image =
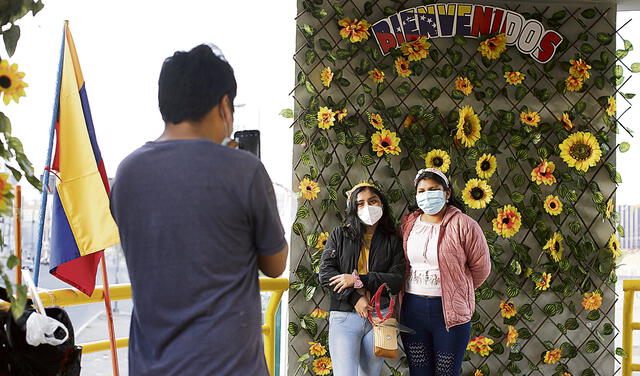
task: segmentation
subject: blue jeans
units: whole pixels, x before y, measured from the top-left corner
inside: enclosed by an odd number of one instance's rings
[[[410,294],[406,294],[403,301],[400,319],[401,323],[415,330],[416,334],[400,333],[409,366],[410,376],[459,376],[461,372],[462,361],[470,338],[471,324],[470,322],[452,327],[447,332],[442,307],[442,301],[439,297],[431,298]]]
[[[380,376],[381,371],[383,364],[383,358],[376,357],[374,353],[374,337],[372,325],[366,318],[362,318],[355,312],[351,312],[331,311],[329,318],[329,348],[332,361],[333,371],[333,376]]]

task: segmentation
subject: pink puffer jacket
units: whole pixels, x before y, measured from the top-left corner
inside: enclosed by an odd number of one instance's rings
[[[440,271],[443,310],[447,329],[470,321],[475,309],[475,291],[487,278],[491,269],[491,265],[488,245],[482,229],[476,221],[463,213],[456,207],[448,206],[441,224],[438,242],[438,259]],[[410,263],[407,256],[407,241],[415,223],[423,212],[420,210],[408,214],[403,218],[400,229],[402,234],[406,262],[405,281],[400,297],[401,302],[406,286],[406,280],[410,271]]]

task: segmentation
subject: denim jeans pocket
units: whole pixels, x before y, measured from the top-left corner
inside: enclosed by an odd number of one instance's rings
[[[329,317],[329,324],[332,325],[338,325],[342,323],[348,318],[349,314],[349,312],[335,311],[331,311]]]

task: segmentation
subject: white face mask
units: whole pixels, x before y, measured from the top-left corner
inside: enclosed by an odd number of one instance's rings
[[[358,209],[357,213],[360,220],[365,224],[371,226],[375,224],[379,221],[383,214],[383,208],[379,206],[371,205],[367,205],[362,208]]]

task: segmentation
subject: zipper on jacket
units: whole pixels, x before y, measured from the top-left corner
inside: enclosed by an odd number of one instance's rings
[[[443,237],[445,226],[441,226],[440,228],[438,241],[437,246],[437,256],[439,267],[439,272],[441,272],[440,267],[440,247]],[[441,300],[444,319],[445,319],[445,328],[448,333],[449,331],[449,324],[448,320],[446,306],[445,308],[444,294],[442,294]]]

